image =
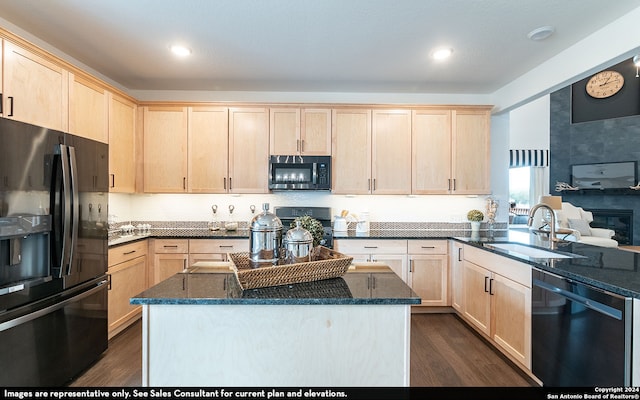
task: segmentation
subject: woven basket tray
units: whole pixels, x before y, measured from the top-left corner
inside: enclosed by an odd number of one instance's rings
[[[350,266],[352,258],[322,246],[317,246],[313,252],[313,261],[309,262],[277,265],[265,264],[257,265],[251,261],[248,252],[240,253],[230,253],[229,258],[238,281],[242,289],[250,289],[291,284],[323,280],[342,276]]]

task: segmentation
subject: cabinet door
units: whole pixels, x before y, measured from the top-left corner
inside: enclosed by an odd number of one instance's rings
[[[448,284],[448,255],[409,255],[409,285],[422,299],[421,305],[440,306],[445,306],[449,305],[447,288]]]
[[[408,155],[411,151],[411,111],[405,110],[373,110],[372,124],[372,194],[409,194],[411,190],[411,159]]]
[[[183,271],[187,268],[188,254],[155,254],[154,259],[154,269],[152,272],[154,285],[174,275]]]
[[[7,41],[4,41],[3,74],[3,83],[4,87],[3,98],[3,116],[9,118],[61,131],[68,131],[68,102],[69,98],[68,71],[51,61]]]
[[[229,169],[229,193],[268,193],[269,139],[269,114],[267,108],[231,108],[229,112],[229,153],[230,160]]]
[[[186,192],[187,184],[187,107],[155,106],[144,108],[143,126],[144,146],[144,191],[154,193],[179,193]]]
[[[303,108],[301,111],[301,153],[305,155],[331,155],[331,109],[307,109]]]
[[[487,194],[491,193],[490,182],[490,142],[490,118],[489,111],[477,110],[455,110],[454,115],[454,153],[453,157],[454,161],[452,175],[454,177],[453,194]]]
[[[377,262],[388,265],[405,283],[408,281],[407,254],[370,254],[370,261]]]
[[[135,182],[136,168],[135,170],[136,156],[135,134],[136,126],[136,104],[129,100],[111,93],[109,103],[108,131],[109,133],[109,181],[110,192],[127,193],[135,193]]]
[[[502,349],[510,354],[530,370],[531,334],[531,289],[504,277],[498,274],[494,274],[491,286],[492,308],[492,338]]]
[[[227,193],[228,163],[228,109],[223,107],[190,107],[189,111],[188,154],[188,191],[196,193]]]
[[[301,149],[300,124],[301,120],[299,108],[271,108],[270,111],[270,154],[275,155],[295,155],[301,153]]]
[[[102,142],[107,144],[109,139],[108,134],[108,93],[103,87],[93,80],[80,76],[74,74],[70,74],[69,95],[69,132],[80,136]]]
[[[371,110],[334,109],[332,116],[332,193],[337,194],[369,194],[371,189]]]
[[[451,176],[451,110],[413,110],[412,115],[412,146],[411,150],[412,170],[412,194],[448,194],[452,185]]]
[[[463,312],[463,302],[464,298],[463,293],[463,245],[460,243],[452,241],[451,243],[450,262],[450,277],[451,299],[451,304],[453,308],[460,312]]]
[[[464,302],[463,304],[464,316],[482,332],[490,336],[490,313],[491,305],[489,293],[489,289],[491,274],[489,271],[475,264],[465,260],[463,263],[464,269],[463,275],[464,283]]]
[[[110,275],[110,289],[108,293],[108,327],[110,335],[140,312],[140,306],[136,306],[129,304],[129,299],[139,293],[146,289],[146,256],[142,256],[116,265],[109,268],[108,274]]]

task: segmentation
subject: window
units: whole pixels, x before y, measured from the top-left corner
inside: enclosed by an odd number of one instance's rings
[[[530,206],[530,191],[531,171],[531,167],[521,167],[517,168],[509,168],[509,191],[510,201],[512,205],[515,201],[515,208],[523,208],[528,209]]]

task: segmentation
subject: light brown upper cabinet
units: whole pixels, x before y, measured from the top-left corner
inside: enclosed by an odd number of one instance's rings
[[[187,107],[175,106],[148,106],[143,109],[144,171],[144,192],[159,193],[182,193],[187,191],[187,138],[188,116]]]
[[[412,193],[417,194],[446,194],[450,192],[451,178],[452,115],[451,110],[413,110],[412,115]]]
[[[3,103],[2,112],[4,117],[13,119],[53,129],[64,131],[68,131],[68,108],[69,94],[68,71],[51,61],[34,53],[5,40],[3,58]]]
[[[373,110],[372,119],[372,171],[371,194],[409,194],[411,190],[411,145],[411,110]]]
[[[137,107],[135,103],[121,96],[109,93],[109,99],[108,122],[109,146],[109,192],[134,193],[136,189],[135,184],[136,169],[135,168],[137,155],[135,139]]]
[[[459,109],[453,111],[454,133],[452,169],[453,182],[452,193],[459,194],[491,194],[490,179],[490,110]]]
[[[245,108],[229,108],[229,174],[228,191],[232,193],[268,193],[269,141],[269,108],[251,107]]]
[[[332,192],[338,194],[409,194],[411,189],[411,160],[409,156],[411,149],[411,112],[407,110],[364,110],[336,109],[333,114],[332,151]]]
[[[103,86],[96,81],[92,79],[74,74],[69,74],[69,132],[83,137],[106,143],[108,143],[108,110],[109,104],[108,97],[108,93]]]
[[[188,191],[195,193],[228,193],[229,180],[228,155],[229,142],[228,111],[227,107],[214,107],[198,106],[189,108],[188,147]]]
[[[332,120],[332,190],[333,194],[369,194],[371,189],[371,109],[333,109]]]
[[[267,108],[232,108],[209,106],[180,107],[176,106],[146,106],[144,110],[143,118],[144,146],[144,191],[155,193],[267,193],[268,189],[269,130],[269,113]]]
[[[270,108],[270,154],[275,155],[331,155],[331,109],[299,108]]]
[[[412,111],[412,194],[490,194],[489,163],[490,118],[489,111],[484,109],[422,109]]]

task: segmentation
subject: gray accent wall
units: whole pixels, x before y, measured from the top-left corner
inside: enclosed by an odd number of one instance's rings
[[[571,124],[571,86],[555,91],[550,96],[550,195],[563,195],[563,201],[588,209],[629,209],[634,211],[634,245],[640,245],[640,192],[625,195],[600,193],[594,194],[573,194],[566,192],[555,192],[556,181],[571,183],[571,165],[575,164],[640,160],[640,116],[634,116]]]

